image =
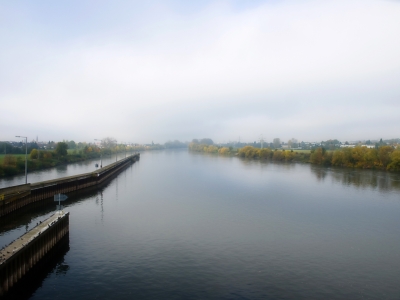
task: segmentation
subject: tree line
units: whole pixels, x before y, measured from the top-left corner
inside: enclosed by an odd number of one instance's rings
[[[14,145],[10,143],[6,142],[0,142],[0,154],[25,154],[25,143],[22,142],[14,143]],[[36,142],[28,142],[27,145],[27,153],[30,153],[31,150],[36,148],[37,150],[38,146]]]
[[[400,171],[400,147],[395,148],[392,146],[385,145],[378,148],[370,148],[359,146],[352,148],[344,148],[333,151],[327,151],[323,148],[319,148],[313,151],[310,156],[310,162],[316,164],[328,166],[336,166],[356,168],[375,169],[379,169],[395,171]]]
[[[33,171],[52,167],[66,163],[82,161],[86,159],[100,157],[100,148],[93,146],[86,146],[82,149],[73,151],[68,154],[68,144],[65,142],[60,142],[55,145],[55,150],[46,150],[34,148],[29,151],[27,163],[28,170]],[[0,165],[0,176],[9,176],[24,172],[25,168],[25,155],[6,154],[2,159]]]
[[[167,142],[163,145],[153,143],[148,145],[128,144],[118,144],[114,138],[108,137],[101,140],[99,144],[82,142],[76,143],[73,141],[65,141],[56,143],[50,140],[46,145],[46,149],[41,148],[34,142],[28,143],[28,157],[27,164],[30,171],[43,169],[53,167],[62,164],[76,162],[94,158],[100,158],[101,155],[109,155],[116,153],[126,152],[128,154],[139,151],[152,150],[156,150],[187,147],[187,143],[184,143],[177,140]],[[0,155],[0,176],[12,176],[25,171],[25,154],[25,143],[16,143],[17,147],[7,142],[0,142],[0,150],[2,145],[5,155]]]
[[[306,152],[299,152],[291,150],[283,150],[267,148],[262,149],[251,146],[246,146],[239,149],[234,149],[231,147],[222,147],[211,144],[204,144],[197,142],[193,142],[189,144],[189,150],[192,151],[212,153],[217,153],[223,155],[236,155],[243,158],[258,159],[262,159],[281,162],[306,162],[319,165],[328,166],[335,166],[355,168],[376,169],[395,171],[400,171],[400,147],[396,147],[385,145],[375,148],[369,148],[361,146],[357,146],[353,148],[342,148],[334,150],[327,150],[322,147]]]
[[[243,158],[256,159],[266,159],[274,161],[283,161],[288,162],[293,161],[304,162],[308,161],[310,157],[310,153],[303,153],[295,152],[292,150],[282,150],[267,148],[258,148],[251,146],[245,146],[241,148],[237,149],[230,147],[222,147],[215,145],[209,145],[197,143],[189,143],[189,150],[191,151],[211,153],[215,153],[223,155],[236,155]]]

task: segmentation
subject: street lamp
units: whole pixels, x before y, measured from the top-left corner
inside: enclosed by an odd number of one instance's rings
[[[121,143],[121,147],[123,144],[125,150],[126,143],[122,141]]]
[[[115,140],[116,144],[116,163],[117,161],[118,149],[118,145],[117,140]]]
[[[15,136],[21,138],[25,138],[26,153],[25,160],[25,184],[27,184],[27,137],[21,136]]]
[[[100,168],[102,168],[102,150],[100,147],[101,161]],[[102,140],[96,139],[93,140],[102,142]]]

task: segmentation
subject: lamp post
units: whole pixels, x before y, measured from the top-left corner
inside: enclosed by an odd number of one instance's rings
[[[116,144],[116,163],[117,161],[118,149],[118,145],[117,140],[115,140]]]
[[[102,168],[102,150],[100,147],[101,161],[100,168]],[[102,140],[96,139],[93,140],[102,142]]]
[[[21,136],[15,136],[21,138],[25,138],[26,153],[25,158],[25,184],[27,184],[27,137]]]
[[[110,158],[112,158],[112,143],[114,143],[115,141],[116,147],[116,163],[117,161],[117,149],[118,143],[117,145],[117,140],[113,139],[115,140],[110,140]]]

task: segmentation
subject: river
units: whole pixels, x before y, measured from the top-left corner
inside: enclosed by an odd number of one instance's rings
[[[57,264],[25,293],[18,296],[30,299],[359,299],[399,299],[400,295],[400,174],[349,169],[329,169],[303,164],[279,164],[187,152],[187,150],[143,152],[140,160],[122,172],[105,186],[97,190],[71,195],[64,204],[70,213],[70,249],[58,259]],[[54,212],[55,204],[29,211],[18,217],[7,218],[0,226],[0,247],[5,245]],[[87,172],[95,170],[93,162],[85,163],[41,172],[40,178],[72,175],[72,169]]]
[[[28,169],[27,180],[28,183],[34,183],[59,178],[81,174],[95,171],[97,169],[96,164],[99,166],[103,164],[104,166],[126,157],[132,153],[119,153],[111,155],[107,155],[101,158],[86,160],[81,162],[61,165],[53,168],[36,171],[32,172]],[[0,179],[0,188],[1,188],[23,184],[25,184],[25,174],[21,174],[11,177],[5,177]]]

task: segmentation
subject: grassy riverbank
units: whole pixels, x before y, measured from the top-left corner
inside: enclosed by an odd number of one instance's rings
[[[286,150],[265,148],[261,149],[250,146],[246,146],[238,149],[223,147],[219,147],[215,145],[209,145],[194,143],[189,144],[189,151],[213,153],[221,155],[235,155],[243,158],[269,160],[283,162],[302,162],[327,166],[337,166],[353,168],[376,169],[394,171],[400,171],[400,147],[395,148],[391,146],[382,146],[376,149],[358,146],[353,148],[344,148],[328,151],[323,148],[319,148],[312,150]]]
[[[28,154],[27,166],[29,171],[35,171],[54,167],[60,165],[77,162],[100,157],[100,152],[85,153],[77,151],[72,151],[65,156],[56,157],[52,152],[48,151],[42,151],[38,158],[32,158]],[[25,154],[12,154],[10,155],[0,155],[0,177],[13,176],[19,174],[25,173]]]
[[[6,155],[4,154],[0,154],[0,166],[2,166],[4,162],[4,159]],[[12,154],[12,156],[17,157],[15,158],[22,157],[20,158],[25,159],[25,154]]]

